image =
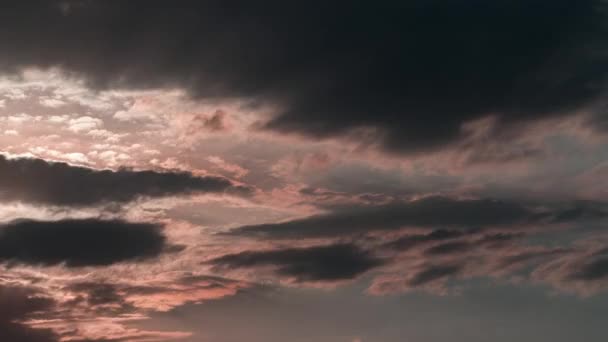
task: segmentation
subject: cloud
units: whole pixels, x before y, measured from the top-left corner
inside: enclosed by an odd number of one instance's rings
[[[492,114],[498,117],[496,129],[500,131],[542,118],[562,116],[582,109],[596,101],[605,92],[606,56],[604,3],[599,0],[566,1],[524,0],[475,1],[466,3],[417,1],[354,3],[347,5],[310,0],[294,5],[279,1],[266,2],[264,7],[240,0],[228,8],[220,1],[191,2],[181,7],[146,1],[113,2],[101,1],[71,2],[70,11],[63,10],[65,2],[53,1],[35,6],[20,4],[7,9],[0,18],[6,29],[0,33],[1,67],[16,74],[23,67],[57,67],[67,70],[71,75],[84,77],[95,88],[127,87],[134,88],[183,87],[196,97],[237,97],[272,103],[280,108],[276,116],[261,127],[283,133],[297,133],[318,138],[334,137],[361,128],[375,129],[384,150],[401,153],[445,147],[464,136],[463,124]],[[605,114],[597,114],[595,122],[602,122]]]
[[[103,122],[101,119],[88,116],[84,116],[68,120],[68,129],[76,133],[87,132],[94,130],[99,129],[103,126]]]
[[[201,114],[196,114],[192,120],[191,125],[188,129],[188,134],[194,134],[200,131],[218,132],[223,131],[227,129],[226,118],[227,114],[222,110],[216,110],[213,114],[209,115]]]
[[[579,243],[576,249],[572,249],[569,253],[562,253],[554,257],[549,261],[541,265],[534,270],[532,274],[533,279],[549,284],[564,291],[577,293],[583,295],[592,295],[608,289],[608,251],[607,242],[605,237],[594,240],[587,240]]]
[[[19,322],[33,314],[50,309],[55,304],[52,300],[38,295],[34,290],[18,287],[8,287],[0,286],[0,340],[14,342],[59,342],[58,336],[49,329],[35,329]]]
[[[83,293],[86,297],[87,303],[92,307],[107,304],[124,304],[124,298],[117,292],[118,288],[116,285],[104,283],[84,282],[76,283],[69,286],[69,290],[78,293]]]
[[[225,255],[208,262],[214,265],[230,269],[263,267],[268,266],[275,267],[277,275],[293,278],[298,282],[336,281],[353,279],[369,270],[382,265],[386,262],[374,256],[369,252],[350,244],[338,244],[334,245],[317,246],[302,248],[294,248],[258,251],[248,251]]]
[[[431,247],[425,251],[426,254],[431,255],[448,255],[450,254],[466,252],[476,247],[468,242],[462,241],[452,242],[444,243]]]
[[[67,219],[56,221],[17,220],[0,226],[0,261],[39,265],[53,265],[64,263],[69,267],[86,266],[102,266],[124,261],[135,261],[158,256],[166,246],[166,239],[162,234],[160,225],[148,223],[134,223],[117,220],[84,219],[74,220]]]
[[[81,207],[112,203],[124,203],[142,198],[205,193],[227,193],[239,195],[247,195],[251,190],[247,187],[236,185],[226,178],[211,176],[196,176],[187,172],[173,172],[135,171],[126,169],[112,170],[100,170],[70,165],[62,162],[51,162],[40,159],[29,158],[9,159],[0,155],[0,201],[9,202],[15,201],[36,204]]]
[[[369,206],[356,206],[338,210],[328,213],[280,223],[253,225],[236,228],[227,234],[279,238],[320,237],[325,236],[337,236],[374,231],[395,230],[408,226],[425,227],[448,227],[474,229],[489,226],[497,226],[530,223],[537,223],[542,220],[550,218],[548,213],[536,211],[525,206],[512,202],[487,199],[453,199],[446,197],[434,196],[407,202],[393,202],[385,205]]]
[[[573,271],[570,276],[574,279],[589,280],[593,280],[608,279],[608,253],[604,252],[601,256],[593,258],[585,263],[583,264],[581,268]]]
[[[88,311],[92,311],[97,314],[102,313],[108,313],[113,316],[122,313],[141,313],[152,310],[162,312],[167,311],[188,303],[197,303],[233,295],[245,289],[251,290],[257,285],[252,283],[214,276],[205,275],[183,274],[185,272],[175,272],[177,277],[160,281],[156,280],[130,283],[120,279],[92,280],[75,282],[61,289],[79,300],[70,304],[74,307],[79,306]]]
[[[416,246],[433,242],[447,240],[461,237],[467,235],[464,232],[456,230],[448,230],[438,229],[440,230],[435,230],[427,234],[407,235],[399,238],[388,243],[384,246],[397,250],[407,250]]]
[[[439,280],[456,274],[462,269],[462,265],[432,265],[427,267],[426,267],[414,274],[412,278],[408,281],[409,285],[414,286],[420,286],[430,282]]]
[[[188,303],[196,303],[234,295],[247,288],[247,291],[262,291],[262,287],[254,288],[249,284],[235,280],[186,272],[173,272],[161,273],[161,277],[169,274],[175,277],[152,280],[143,280],[135,276],[103,278],[109,274],[104,271],[83,273],[79,270],[71,270],[73,277],[60,277],[52,280],[37,276],[30,288],[3,287],[7,279],[0,279],[0,308],[0,329],[5,328],[4,321],[16,321],[11,326],[19,328],[33,338],[36,331],[46,332],[53,342],[63,341],[96,342],[106,341],[143,342],[180,340],[193,334],[188,332],[173,330],[153,330],[143,329],[137,322],[148,319],[153,312],[167,311]],[[5,339],[9,342],[38,342],[38,340]],[[0,338],[8,335],[11,331],[0,331]]]

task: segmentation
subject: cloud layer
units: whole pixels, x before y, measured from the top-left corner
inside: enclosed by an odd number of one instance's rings
[[[19,342],[58,342],[58,337],[55,333],[48,329],[34,329],[20,323],[18,321],[26,319],[30,315],[37,312],[50,309],[54,303],[51,299],[40,296],[33,291],[29,289],[17,287],[4,287],[0,286],[0,324],[0,340],[4,341]]]
[[[187,172],[173,172],[137,171],[122,169],[116,171],[110,170],[99,170],[83,167],[70,165],[62,162],[51,162],[40,159],[30,158],[10,159],[0,155],[0,201],[7,202],[20,202],[56,206],[69,206],[80,207],[116,203],[124,203],[141,198],[145,198],[206,193],[229,193],[239,195],[245,195],[252,191],[248,188],[236,185],[226,178],[210,176],[196,176]]]
[[[279,238],[322,237],[340,236],[375,231],[397,230],[406,227],[453,227],[468,230],[499,226],[534,224],[577,220],[589,215],[593,217],[605,217],[607,213],[596,205],[582,203],[563,209],[550,210],[528,206],[514,202],[488,199],[455,199],[447,197],[434,196],[411,201],[401,201],[373,206],[354,206],[335,210],[328,213],[283,222],[245,226],[236,228],[227,234]]]
[[[199,316],[187,314],[201,302],[225,331],[242,328],[238,312],[253,305],[247,300],[265,292],[273,302],[280,291],[306,300],[313,292],[301,288],[327,288],[322,306],[288,321],[290,305],[281,305],[272,331],[277,336],[306,329],[324,305],[334,306],[345,326],[324,320],[333,336],[309,340],[393,340],[425,340],[415,324],[380,330],[388,336],[375,336],[361,313],[373,315],[379,320],[430,321],[463,330],[461,306],[505,300],[497,285],[526,296],[541,287],[588,296],[608,290],[608,211],[606,83],[608,72],[608,2],[603,0],[387,1],[337,3],[324,1],[157,1],[51,0],[0,4],[0,205],[0,340],[23,342],[146,342],[226,340],[231,337],[207,335]],[[443,295],[462,293],[458,298],[403,296],[380,299],[362,295],[360,289],[373,296],[421,291]],[[442,310],[449,323],[427,315],[433,300],[459,310]],[[246,320],[251,339],[265,340],[256,321]],[[357,294],[367,309],[344,312]],[[476,290],[490,282],[492,299],[488,301]],[[236,316],[214,310],[227,303],[236,309]],[[531,323],[545,339],[547,330]],[[508,302],[503,312],[520,305]]]
[[[353,279],[357,276],[371,269],[383,265],[384,261],[374,256],[369,252],[350,244],[336,244],[338,245],[316,246],[305,248],[294,248],[260,251],[247,251],[235,254],[224,255],[209,262],[214,265],[234,269],[270,266],[276,268],[276,272],[282,276],[294,278],[296,282],[335,281]]]
[[[73,220],[67,219],[58,221],[43,221],[19,220],[0,226],[0,260],[37,265],[55,265],[64,262],[68,267],[83,266],[101,266],[129,260],[141,260],[157,256],[162,252],[166,242],[159,225],[147,223],[134,223],[117,220],[107,220],[89,219]]]
[[[441,148],[467,135],[462,124],[490,115],[498,116],[496,131],[503,132],[537,119],[565,115],[592,105],[604,92],[607,63],[605,37],[606,33],[604,3],[598,0],[564,1],[473,1],[468,3],[415,1],[338,4],[316,1],[295,5],[273,0],[261,7],[245,1],[232,2],[231,7],[220,1],[189,2],[177,7],[158,1],[131,1],[127,3],[100,1],[50,1],[35,7],[25,4],[6,7],[0,19],[6,28],[0,35],[3,69],[17,71],[24,67],[59,67],[88,80],[96,88],[121,87],[136,88],[183,87],[198,97],[240,97],[273,104],[281,108],[273,119],[261,126],[280,132],[294,132],[316,137],[331,137],[362,128],[375,129],[383,149],[395,152],[408,152]],[[606,121],[601,111],[594,118],[596,123]]]

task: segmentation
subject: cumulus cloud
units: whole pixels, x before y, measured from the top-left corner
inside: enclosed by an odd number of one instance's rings
[[[166,246],[166,239],[162,233],[160,225],[148,223],[135,223],[117,220],[82,219],[74,220],[67,219],[56,221],[17,220],[0,226],[0,261],[37,265],[53,265],[64,263],[69,267],[84,266],[102,266],[124,261],[136,261],[158,256]]]
[[[172,172],[138,171],[122,169],[116,171],[110,170],[100,170],[70,165],[62,162],[51,162],[40,159],[28,158],[10,159],[0,155],[0,201],[9,202],[21,202],[46,205],[83,207],[111,203],[123,203],[143,198],[159,197],[205,193],[226,193],[238,195],[247,195],[251,190],[244,186],[236,185],[226,178],[210,176],[196,176],[187,172]]]

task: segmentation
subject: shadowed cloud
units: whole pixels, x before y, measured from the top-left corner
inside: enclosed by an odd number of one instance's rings
[[[224,255],[208,262],[214,265],[231,269],[270,266],[277,267],[276,272],[280,275],[295,278],[297,282],[316,281],[335,281],[352,279],[371,269],[383,265],[384,261],[374,256],[369,252],[350,244],[339,244],[335,245],[319,246],[304,248],[296,248],[260,251],[247,251],[235,254]]]
[[[435,230],[430,233],[426,234],[412,235],[407,235],[400,238],[392,241],[385,244],[385,247],[388,247],[392,249],[404,251],[419,245],[425,244],[433,242],[438,241],[448,240],[457,238],[467,235],[464,232],[456,230],[443,230]]]
[[[0,34],[0,65],[4,70],[17,72],[22,67],[60,67],[75,75],[84,77],[95,88],[121,87],[134,88],[184,87],[197,97],[240,97],[278,104],[281,108],[273,120],[261,125],[266,129],[323,138],[346,134],[354,129],[371,127],[377,130],[381,146],[387,151],[406,152],[443,148],[465,136],[462,124],[492,114],[498,117],[496,129],[501,130],[542,118],[566,115],[591,104],[603,94],[608,62],[606,55],[604,2],[597,0],[566,1],[512,0],[454,2],[417,0],[409,1],[352,2],[347,5],[322,1],[309,1],[296,4],[270,0],[263,6],[245,1],[226,3],[219,1],[184,1],[177,7],[162,1],[109,2],[105,1],[58,1],[36,2],[37,6],[12,2],[2,7],[0,18],[4,28]],[[594,122],[605,122],[602,110]]]
[[[6,287],[0,286],[0,340],[8,342],[59,342],[59,337],[49,329],[37,329],[31,328],[18,322],[40,311],[44,311],[50,309],[54,304],[53,300],[38,296],[33,290],[17,287]]]
[[[158,256],[166,246],[166,240],[161,231],[161,226],[149,223],[134,223],[118,220],[81,219],[77,220],[67,219],[58,221],[44,221],[22,220],[15,221],[0,226],[0,260],[21,263],[39,265],[53,265],[64,263],[69,267],[84,266],[102,266],[124,261],[145,259]]]
[[[123,203],[146,197],[157,197],[203,193],[230,193],[239,195],[246,195],[252,190],[246,187],[236,185],[227,179],[220,177],[207,176],[199,177],[187,172],[173,172],[135,171],[126,169],[112,170],[100,170],[71,165],[60,162],[51,162],[40,159],[29,158],[9,159],[0,155],[0,201],[9,202],[16,201],[36,204],[80,207],[111,203]]]
[[[336,236],[367,232],[377,230],[394,230],[409,226],[431,227],[442,226],[465,228],[477,228],[486,226],[507,225],[530,222],[536,222],[548,217],[544,214],[536,213],[522,205],[516,203],[485,199],[458,200],[445,197],[429,197],[414,201],[391,203],[386,205],[355,207],[342,209],[329,213],[280,223],[255,225],[239,227],[228,233],[234,235],[255,236],[277,238],[286,238]]]
[[[608,247],[595,253],[590,256],[580,264],[578,266],[576,270],[572,270],[570,277],[571,278],[576,280],[591,281],[606,279],[608,279]]]
[[[456,274],[462,269],[462,265],[435,265],[433,266],[429,266],[423,269],[414,275],[409,281],[409,285],[414,286],[420,286],[430,282],[436,281]]]
[[[508,226],[528,224],[551,224],[602,219],[607,216],[606,204],[598,202],[566,204],[554,208],[521,204],[516,202],[490,199],[457,199],[440,196],[432,196],[412,201],[399,201],[377,205],[339,207],[328,213],[282,222],[244,226],[236,228],[225,234],[246,236],[276,238],[331,237],[376,231],[395,230],[406,227],[418,227],[433,228],[446,227],[462,229],[469,231],[496,226]],[[439,240],[459,234],[458,232],[439,230],[427,237],[406,237],[401,242],[405,246],[414,242],[407,239],[422,240]]]

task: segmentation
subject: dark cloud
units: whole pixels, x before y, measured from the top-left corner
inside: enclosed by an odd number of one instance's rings
[[[588,280],[595,280],[602,279],[608,277],[608,257],[604,257],[593,261],[587,264],[580,270],[572,276],[577,279]]]
[[[68,301],[63,303],[62,306],[66,312],[75,312],[79,311],[88,313],[95,316],[118,316],[136,313],[137,309],[128,299],[128,295],[124,287],[118,284],[114,284],[101,282],[77,282],[62,289],[74,297]]]
[[[270,266],[276,267],[276,273],[282,276],[293,277],[299,282],[314,281],[335,281],[352,279],[371,269],[382,265],[384,261],[374,256],[369,252],[350,244],[333,245],[261,251],[247,251],[235,254],[224,255],[209,262],[214,265],[231,269]]]
[[[605,291],[608,287],[608,249],[604,241],[600,238],[595,240],[585,240],[566,250],[562,249],[561,254],[558,248],[555,248],[556,252],[551,255],[547,254],[546,262],[540,264],[534,270],[531,275],[533,279],[545,282],[559,289],[574,292],[583,295],[590,295]]]
[[[220,131],[226,129],[225,122],[224,122],[226,114],[224,111],[218,110],[210,117],[205,119],[201,119],[198,115],[195,119],[196,120],[201,120],[203,121],[202,126],[211,131]]]
[[[475,248],[475,245],[465,241],[458,241],[454,242],[450,242],[437,245],[429,248],[425,250],[425,254],[430,255],[439,255],[454,254],[463,253],[471,250]]]
[[[122,169],[117,171],[107,170],[100,170],[70,165],[62,162],[51,162],[40,159],[29,158],[9,159],[0,154],[0,201],[17,201],[38,204],[62,206],[90,206],[100,204],[122,203],[135,200],[142,197],[156,197],[202,193],[229,193],[245,195],[251,192],[249,188],[235,185],[227,179],[220,177],[207,176],[199,177],[187,172],[171,172],[137,171]]]
[[[517,203],[486,199],[467,199],[461,200],[444,197],[429,197],[409,202],[395,202],[385,205],[358,207],[352,207],[348,209],[342,209],[329,213],[280,223],[245,226],[234,229],[230,234],[250,236],[266,236],[276,238],[290,238],[346,235],[356,233],[363,233],[375,230],[393,230],[408,226],[427,227],[455,227],[472,229],[489,226],[508,225],[540,221],[548,218],[549,213],[539,213]]]
[[[432,196],[412,201],[395,201],[385,204],[328,207],[332,212],[284,222],[243,226],[234,229],[226,234],[260,237],[282,238],[327,237],[386,230],[395,230],[406,227],[415,227],[438,228],[444,227],[464,229],[468,232],[474,232],[487,227],[529,224],[541,224],[581,222],[585,220],[601,220],[608,216],[606,202],[580,202],[543,205],[532,204],[526,205],[515,202],[490,199],[456,199],[440,196]],[[458,234],[452,230],[439,230],[427,237],[410,237],[415,240],[440,239],[445,235]],[[414,242],[405,237],[401,244],[407,245]]]
[[[566,248],[559,247],[557,248],[542,248],[537,247],[530,250],[522,250],[512,254],[500,257],[498,259],[493,267],[493,272],[500,274],[504,274],[511,273],[522,270],[526,271],[539,265],[549,260],[570,254],[573,250]]]
[[[102,266],[124,261],[144,259],[158,256],[166,246],[166,240],[159,225],[147,223],[134,223],[117,220],[77,219],[71,220],[67,219],[56,221],[44,221],[22,220],[15,221],[0,226],[0,260],[11,262],[41,265],[53,265],[63,263],[70,267],[83,266]]]
[[[403,251],[415,247],[419,245],[425,244],[437,241],[447,240],[461,237],[466,235],[466,233],[461,231],[455,230],[446,230],[440,229],[427,234],[409,235],[404,236],[398,239],[392,241],[384,245],[389,248]]]
[[[183,1],[178,6],[155,0],[119,2],[93,1],[6,2],[0,9],[0,50],[5,51],[0,58],[0,68],[9,72],[25,67],[60,67],[77,76],[84,76],[92,86],[99,88],[116,87],[140,88],[181,86],[200,97],[244,97],[276,103],[282,108],[278,116],[263,126],[268,129],[323,138],[339,135],[361,127],[374,127],[379,130],[382,146],[388,151],[407,152],[443,147],[463,136],[462,123],[491,114],[499,116],[498,129],[542,118],[563,115],[581,108],[603,95],[608,62],[605,52],[606,20],[603,0],[569,0],[426,1],[366,1],[343,3],[320,1],[289,3],[277,0],[267,1],[262,5],[248,1]],[[604,122],[603,110],[594,122]]]
[[[424,268],[413,275],[411,279],[409,279],[408,284],[411,286],[419,286],[424,285],[428,283],[440,280],[458,274],[462,270],[463,266],[461,265],[432,265]]]
[[[601,250],[594,253],[585,260],[583,260],[578,264],[576,269],[571,271],[570,277],[571,279],[587,281],[595,281],[604,279],[608,279],[608,248],[606,248]]]
[[[488,247],[492,250],[494,250],[508,246],[511,246],[514,240],[525,236],[525,233],[496,233],[484,234],[480,236],[476,236],[476,234],[466,234],[461,232],[461,236],[466,236],[469,238],[465,240],[447,242],[438,244],[427,249],[423,252],[428,256],[434,256],[460,254],[464,254],[468,252],[476,250],[482,247]],[[436,231],[427,235],[422,235],[425,239],[419,242],[427,242],[438,241],[457,237],[454,231],[447,232],[442,235],[437,233],[441,231]],[[398,240],[392,243],[399,242]]]
[[[481,237],[478,241],[479,243],[496,247],[501,246],[514,240],[521,238],[525,236],[525,234],[520,232],[515,233],[495,233],[487,234]]]
[[[118,294],[116,285],[104,283],[87,282],[77,283],[70,285],[68,290],[78,293],[85,293],[88,304],[92,306],[108,304],[123,303],[123,298]]]
[[[561,208],[556,214],[554,220],[556,222],[563,222],[589,220],[608,217],[608,208],[605,203],[601,202],[580,200],[576,202],[568,208]]]
[[[19,322],[26,319],[33,314],[51,309],[55,303],[51,300],[40,296],[32,290],[18,287],[0,287],[0,341],[15,342],[59,342],[58,336],[50,330],[46,329],[34,329]]]

